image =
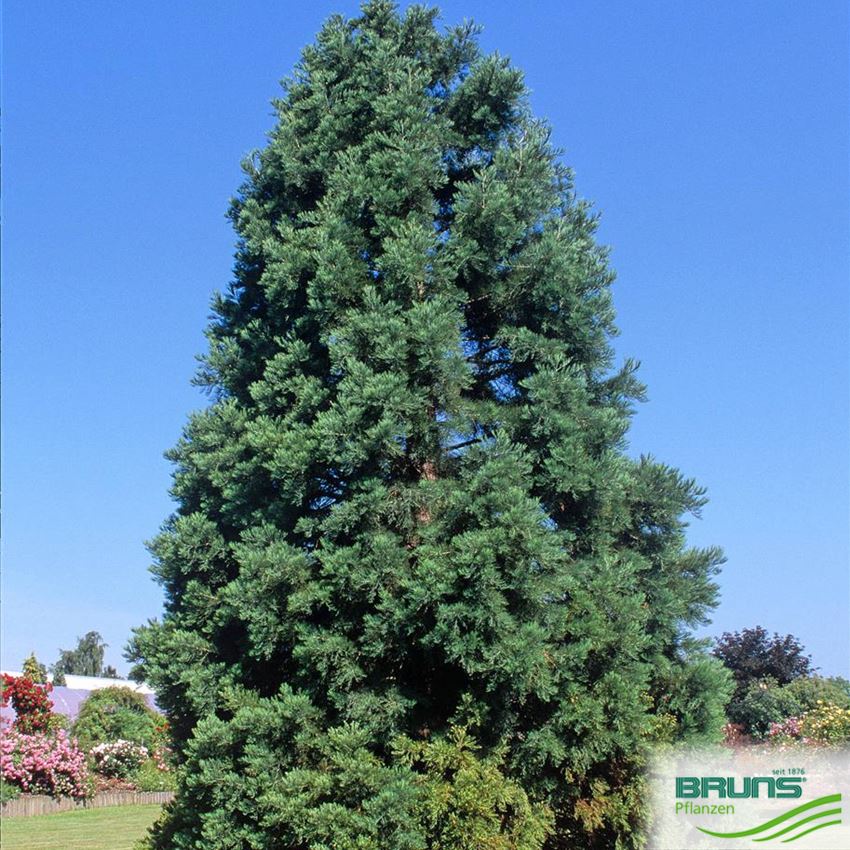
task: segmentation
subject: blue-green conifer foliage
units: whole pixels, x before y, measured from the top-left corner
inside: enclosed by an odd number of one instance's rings
[[[163,618],[136,630],[128,652],[168,713],[183,767],[178,796],[153,838],[156,847],[399,850],[444,846],[425,792],[436,785],[398,754],[398,741],[440,744],[465,730],[486,766],[463,775],[498,776],[497,818],[478,812],[482,824],[503,824],[505,848],[578,848],[638,845],[641,808],[637,776],[645,748],[661,725],[668,736],[708,737],[720,728],[727,679],[689,636],[714,604],[720,551],[687,548],[684,519],[705,504],[703,490],[671,467],[625,453],[630,417],[643,392],[632,362],[616,364],[610,340],[615,333],[606,250],[595,241],[596,215],[577,195],[545,123],[531,114],[521,72],[500,56],[481,54],[472,24],[443,30],[430,10],[370,0],[356,19],[330,18],[284,85],[267,145],[245,161],[246,179],[230,209],[239,243],[232,284],[216,301],[199,380],[210,392],[210,405],[192,417],[173,451],[175,512],[151,546],[166,602]]]

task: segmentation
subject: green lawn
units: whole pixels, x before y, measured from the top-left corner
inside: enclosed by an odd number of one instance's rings
[[[2,850],[130,850],[138,839],[142,837],[161,811],[161,805],[146,805],[117,806],[30,817],[4,818],[0,830],[2,841]]]

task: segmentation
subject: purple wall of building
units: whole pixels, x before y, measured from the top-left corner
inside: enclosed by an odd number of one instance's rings
[[[72,721],[76,719],[82,704],[94,691],[86,689],[76,689],[60,686],[55,686],[49,696],[53,703],[53,712],[67,716]],[[15,719],[15,713],[11,706],[0,708],[0,716],[11,721]],[[145,694],[144,696],[150,708],[161,713],[155,701],[153,694]]]

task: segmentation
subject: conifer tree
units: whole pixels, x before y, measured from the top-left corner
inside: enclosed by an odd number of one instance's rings
[[[34,652],[31,652],[25,659],[22,666],[22,672],[23,676],[28,678],[32,681],[39,684],[45,684],[47,681],[47,669],[45,665],[39,662]]]
[[[624,453],[630,415],[643,392],[631,361],[616,368],[610,340],[615,330],[606,251],[595,242],[596,216],[576,194],[544,123],[531,115],[521,73],[500,55],[482,55],[471,23],[440,32],[434,11],[369,0],[357,19],[330,18],[285,85],[268,145],[245,161],[246,179],[230,210],[239,239],[233,284],[216,302],[199,380],[211,392],[212,404],[192,417],[171,455],[178,508],[151,546],[167,602],[163,618],[137,630],[128,651],[169,715],[183,769],[178,797],[154,837],[161,848],[425,848],[438,842],[421,813],[427,781],[398,753],[471,735],[485,766],[474,774],[505,776],[495,805],[527,813],[498,847],[546,848],[630,846],[639,843],[637,773],[646,743],[659,734],[709,736],[720,726],[728,677],[688,634],[713,606],[720,551],[687,549],[684,518],[704,505],[703,490],[670,466]]]

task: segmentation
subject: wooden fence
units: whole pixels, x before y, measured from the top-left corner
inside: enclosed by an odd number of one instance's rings
[[[97,808],[122,805],[145,804],[165,804],[173,799],[175,793],[171,791],[150,792],[110,791],[95,794],[91,799],[78,801],[70,798],[56,799],[47,795],[22,795],[3,804],[0,813],[2,817],[18,817],[40,815],[87,808]]]

